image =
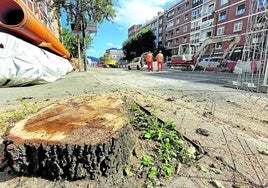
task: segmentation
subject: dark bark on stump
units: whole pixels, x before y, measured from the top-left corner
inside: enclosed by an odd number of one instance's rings
[[[127,161],[130,154],[130,148],[133,144],[133,142],[129,136],[129,130],[127,125],[121,132],[117,139],[112,138],[109,142],[101,144],[79,146],[81,145],[49,145],[25,143],[18,146],[13,145],[12,143],[6,142],[6,148],[10,162],[12,163],[12,167],[14,171],[21,175],[34,175],[43,177],[49,179],[66,179],[73,180],[85,178],[95,179],[99,176],[109,176],[109,174],[114,174],[118,172]]]

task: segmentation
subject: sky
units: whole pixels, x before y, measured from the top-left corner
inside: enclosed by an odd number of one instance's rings
[[[86,51],[88,56],[100,57],[105,53],[106,49],[112,48],[116,48],[121,49],[124,41],[126,41],[128,36],[128,28],[135,24],[144,24],[148,20],[152,19],[153,17],[157,16],[158,12],[166,10],[180,0],[114,0],[115,10],[117,15],[113,21],[113,22],[104,21],[103,23],[97,26],[97,34],[91,34],[92,38],[93,36],[93,41],[90,48]]]

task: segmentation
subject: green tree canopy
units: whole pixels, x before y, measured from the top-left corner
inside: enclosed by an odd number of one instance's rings
[[[73,21],[79,22],[81,21],[85,22],[89,20],[95,23],[102,23],[105,19],[109,21],[113,21],[111,20],[116,16],[114,8],[113,1],[111,0],[52,0],[51,4],[47,5],[50,10],[54,10],[56,17],[59,18],[61,17],[61,10],[65,10],[67,14],[67,23],[69,23]],[[43,0],[35,0],[35,2],[43,2]]]
[[[123,50],[127,60],[132,60],[134,57],[139,56],[143,53],[149,51],[154,52],[156,47],[155,42],[156,37],[152,31],[147,27],[142,30],[135,36],[130,39],[126,40],[123,44]]]
[[[65,11],[66,13],[67,24],[74,23],[75,25],[75,30],[82,26],[82,35],[86,40],[86,46],[83,45],[83,40],[79,40],[81,41],[80,45],[86,49],[89,45],[91,41],[90,37],[86,36],[85,29],[88,23],[92,23],[96,25],[97,23],[101,23],[105,20],[112,21],[115,16],[115,12],[113,2],[112,0],[52,0],[50,4],[46,4],[51,12],[53,10],[54,15],[54,19],[58,19],[58,27],[62,29],[60,20],[62,19],[62,11]],[[63,42],[66,47],[74,57],[77,57],[78,52],[77,43],[77,35],[70,32],[65,28],[62,30],[60,29],[59,32],[61,42]],[[36,2],[44,3],[44,0],[33,0]]]

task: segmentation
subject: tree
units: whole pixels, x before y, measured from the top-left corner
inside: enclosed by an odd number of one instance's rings
[[[132,38],[125,41],[123,45],[123,50],[127,60],[131,61],[134,57],[139,56],[143,53],[149,51],[154,52],[156,47],[155,42],[156,37],[152,31],[147,27],[140,31],[137,35]]]
[[[98,23],[102,23],[104,19],[111,21],[115,16],[115,11],[114,9],[112,0],[54,0],[54,1],[57,5],[61,5],[61,9],[62,8],[66,11],[67,15],[67,22],[74,21],[79,23],[81,21],[84,23],[88,20]]]
[[[71,52],[74,57],[78,57],[78,38],[77,34],[74,33],[70,31],[66,28],[63,27],[62,30],[62,37],[63,41],[62,41],[68,51]],[[90,43],[91,45],[92,38],[88,36],[85,37],[86,41],[86,47],[89,47]],[[80,40],[80,45],[82,46],[83,41]]]
[[[62,16],[61,14],[61,10],[65,10],[67,17],[67,24],[71,24],[69,23],[73,22],[76,24],[76,28],[77,26],[78,28],[81,23],[83,27],[83,38],[85,38],[85,31],[86,25],[89,21],[95,23],[95,24],[100,23],[102,23],[105,19],[109,21],[113,21],[111,20],[116,16],[112,0],[52,0],[51,4],[47,4],[49,10],[53,10],[55,19],[59,20],[58,21],[58,28],[62,28],[61,27],[61,23],[60,20]],[[43,0],[35,0],[35,2],[43,2]],[[62,38],[62,34],[60,29],[59,29],[59,34]],[[73,53],[73,51],[70,52]]]
[[[67,14],[67,23],[74,21],[78,22],[82,20],[85,24],[88,20],[95,22],[96,23],[102,23],[105,19],[109,21],[113,21],[111,20],[116,16],[114,8],[113,1],[111,0],[52,0],[51,4],[47,4],[47,5],[49,9],[54,11],[55,14],[57,19],[61,19],[61,10],[65,10]],[[35,0],[35,2],[43,2],[43,0]]]

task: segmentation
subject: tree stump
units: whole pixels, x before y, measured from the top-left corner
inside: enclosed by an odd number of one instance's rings
[[[101,176],[106,176],[117,173],[127,161],[134,143],[130,135],[130,128],[128,122],[127,110],[122,100],[111,97],[81,97],[62,100],[43,108],[36,113],[15,124],[14,126],[8,129],[5,135],[5,147],[9,162],[13,170],[20,175],[40,176],[47,179],[62,179],[75,180],[85,178],[95,179]]]

